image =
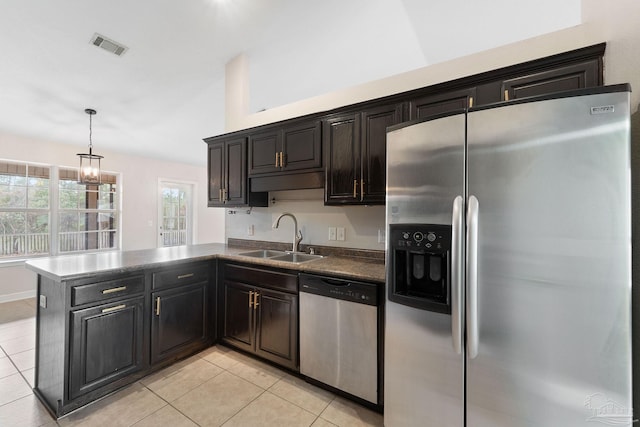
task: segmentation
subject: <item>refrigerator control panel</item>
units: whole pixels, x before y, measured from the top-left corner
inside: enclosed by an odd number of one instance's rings
[[[449,314],[451,310],[450,305],[450,266],[451,226],[432,224],[389,224],[389,249],[391,256],[391,279],[388,291],[389,300],[401,304],[426,310]]]
[[[450,226],[445,226],[433,225],[429,226],[412,224],[413,225],[393,224],[391,232],[391,242],[395,247],[422,249],[437,251],[448,250],[450,247]]]

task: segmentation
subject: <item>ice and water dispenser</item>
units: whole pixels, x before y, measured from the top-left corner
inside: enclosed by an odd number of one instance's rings
[[[411,224],[391,224],[389,231],[391,258],[391,282],[389,288],[389,299],[394,302],[430,311],[450,314],[450,272],[451,226],[443,225]]]

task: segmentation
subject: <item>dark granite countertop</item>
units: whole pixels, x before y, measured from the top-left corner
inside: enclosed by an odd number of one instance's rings
[[[302,263],[296,263],[243,256],[238,254],[252,250],[255,246],[244,247],[215,243],[131,251],[114,251],[90,254],[72,255],[33,259],[26,262],[27,268],[56,281],[79,279],[101,273],[119,273],[142,268],[155,268],[168,265],[217,258],[264,266],[338,277],[384,283],[385,279],[385,270],[384,259],[377,254],[376,258],[353,256],[346,251],[330,254],[318,259]]]

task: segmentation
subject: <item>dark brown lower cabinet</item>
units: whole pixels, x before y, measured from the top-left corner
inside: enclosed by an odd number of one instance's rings
[[[72,399],[129,375],[141,369],[143,362],[143,314],[144,296],[110,303],[71,312],[71,345],[70,378],[69,394]]]
[[[223,321],[222,342],[251,353],[293,370],[298,370],[298,309],[297,276],[290,274],[233,265],[226,265],[223,283],[222,310]],[[269,288],[278,287],[281,282],[285,291]],[[266,286],[257,286],[261,282]]]
[[[176,355],[193,346],[203,346],[207,339],[207,317],[205,313],[207,305],[207,282],[201,282],[191,285],[179,286],[175,288],[159,291],[152,293],[153,311],[151,326],[151,363],[153,364]]]
[[[34,392],[55,417],[60,417],[143,377],[177,360],[188,356],[210,345],[212,341],[211,331],[216,327],[211,323],[216,305],[208,286],[217,266],[209,261],[172,263],[166,267],[132,269],[126,272],[101,272],[77,279],[57,280],[38,274],[38,303],[36,321],[36,359]]]

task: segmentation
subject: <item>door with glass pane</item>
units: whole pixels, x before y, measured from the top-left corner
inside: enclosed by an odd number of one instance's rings
[[[186,245],[192,243],[192,188],[192,184],[181,183],[165,181],[160,181],[160,188],[159,213],[159,232],[158,247]]]

